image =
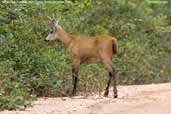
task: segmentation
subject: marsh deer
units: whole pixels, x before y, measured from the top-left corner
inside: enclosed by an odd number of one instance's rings
[[[77,84],[78,76],[79,69],[81,64],[88,61],[99,61],[103,63],[107,68],[109,73],[109,78],[106,89],[105,90],[104,96],[107,97],[109,92],[109,87],[112,80],[113,82],[113,86],[114,98],[117,98],[116,76],[116,72],[114,67],[112,63],[112,55],[116,54],[117,50],[117,42],[116,38],[106,35],[102,35],[91,37],[84,37],[68,34],[70,33],[65,32],[59,24],[59,21],[55,19],[51,19],[49,26],[50,26],[52,30],[48,35],[45,40],[47,41],[51,41],[58,40],[64,43],[65,47],[67,48],[71,58],[72,62],[72,78],[73,86],[72,95],[75,96],[76,94],[76,88]]]

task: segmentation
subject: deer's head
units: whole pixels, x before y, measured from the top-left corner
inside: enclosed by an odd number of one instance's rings
[[[48,41],[58,40],[58,33],[59,29],[61,29],[60,25],[58,24],[59,22],[60,21],[54,18],[52,20],[50,17],[49,27],[50,25],[51,30],[49,34],[48,35],[45,40]]]

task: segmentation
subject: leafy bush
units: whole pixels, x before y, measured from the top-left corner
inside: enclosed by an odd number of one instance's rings
[[[108,34],[116,37],[119,42],[119,50],[117,55],[113,58],[113,62],[116,66],[118,78],[118,84],[137,84],[152,83],[167,82],[171,80],[171,64],[170,60],[171,46],[171,15],[170,1],[166,4],[152,4],[147,1],[135,0],[137,1],[117,0],[84,0],[71,2],[67,1],[59,3],[39,2],[31,2],[23,4],[19,2],[15,3],[1,3],[0,6],[0,81],[0,109],[16,109],[29,105],[32,99],[38,96],[66,96],[70,95],[71,89],[71,60],[70,60],[67,52],[62,43],[48,43],[43,42],[49,31],[48,24],[48,20],[47,16],[52,16],[53,14],[57,17],[61,17],[60,23],[66,31],[73,34],[90,36],[98,34]],[[79,94],[95,92],[101,92],[105,88],[108,77],[108,74],[103,65],[98,63],[94,63],[88,64],[86,63],[81,66],[78,87]]]

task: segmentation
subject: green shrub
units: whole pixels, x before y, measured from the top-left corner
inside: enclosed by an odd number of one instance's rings
[[[30,105],[30,101],[39,96],[66,96],[70,95],[72,87],[71,84],[71,61],[67,52],[62,43],[53,42],[47,43],[44,40],[50,30],[48,26],[48,20],[47,16],[52,16],[53,14],[57,17],[61,17],[60,25],[68,32],[77,35],[81,35],[92,36],[98,34],[108,34],[114,36],[118,39],[119,45],[118,54],[113,57],[113,62],[117,70],[118,80],[118,84],[137,84],[152,83],[167,82],[171,80],[171,64],[170,60],[171,56],[171,41],[170,37],[171,33],[171,14],[170,5],[166,4],[161,4],[155,5],[145,1],[138,0],[134,1],[120,0],[103,0],[99,1],[95,0],[85,0],[81,1],[57,3],[32,2],[23,4],[19,2],[17,4],[13,3],[4,3],[0,4],[0,87],[0,110],[9,109],[19,109],[23,106]],[[108,76],[107,72],[104,65],[97,63],[86,63],[81,66],[78,87],[79,94],[82,94],[94,92],[100,92],[104,90]]]

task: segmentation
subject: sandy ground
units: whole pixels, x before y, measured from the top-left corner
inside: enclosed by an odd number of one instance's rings
[[[62,98],[40,98],[36,101],[33,103],[33,107],[26,108],[25,111],[6,111],[0,112],[0,114],[171,114],[171,83],[167,83],[163,84],[156,84],[144,85],[122,86],[118,86],[119,96],[117,99],[112,98],[112,89],[108,98],[101,96],[97,95],[93,95],[88,97],[81,96],[77,96],[73,98],[64,97]]]

